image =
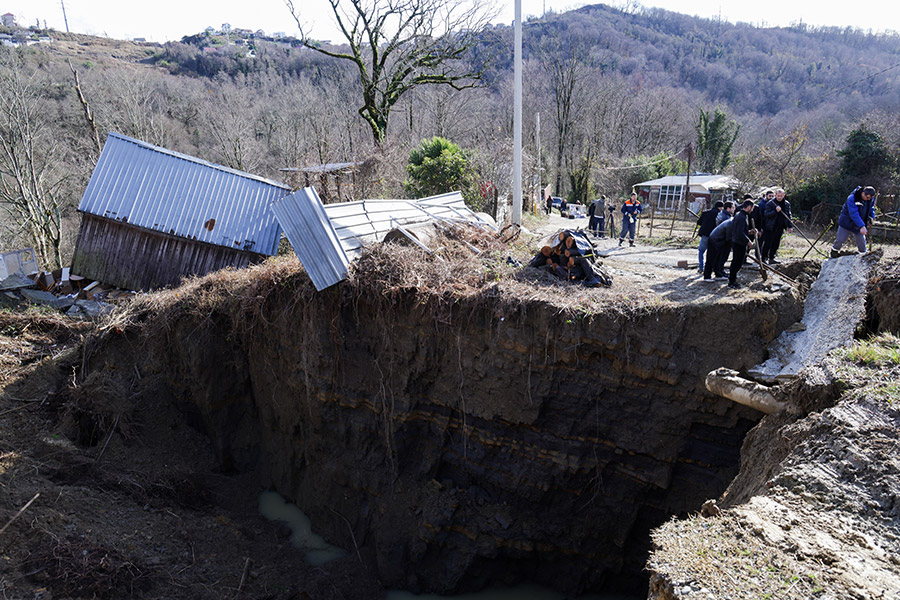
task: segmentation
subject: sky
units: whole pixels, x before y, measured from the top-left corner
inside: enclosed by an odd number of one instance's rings
[[[54,29],[65,30],[61,6],[64,2],[70,31],[123,39],[142,37],[149,41],[164,42],[203,31],[208,25],[217,28],[228,22],[233,28],[262,29],[268,33],[283,32],[292,36],[296,31],[296,24],[282,0],[90,0],[0,0],[0,13],[14,13],[19,24],[32,25],[37,19]],[[723,2],[714,0],[648,0],[639,4],[707,18],[720,18],[732,22],[740,21],[765,26],[787,26],[800,21],[810,25],[849,26],[866,30],[900,32],[900,5],[886,0],[866,0],[825,2],[808,0],[764,0]],[[332,21],[326,0],[295,0],[304,22],[309,24],[315,38],[331,40],[339,39]],[[564,12],[593,2],[572,2],[568,0],[522,0],[523,18],[549,11]],[[496,22],[511,23],[514,17],[513,0],[504,0]],[[607,4],[622,7],[637,4],[634,0],[607,0]]]

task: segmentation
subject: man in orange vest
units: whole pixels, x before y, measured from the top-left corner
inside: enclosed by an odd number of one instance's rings
[[[636,193],[632,193],[630,197],[623,205],[621,211],[623,215],[623,225],[619,240],[619,246],[621,246],[625,239],[627,233],[629,237],[630,246],[634,246],[634,241],[636,229],[637,216],[642,212],[642,205]]]

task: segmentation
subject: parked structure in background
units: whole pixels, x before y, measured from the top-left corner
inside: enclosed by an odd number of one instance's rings
[[[200,275],[226,267],[243,267],[276,254],[282,230],[269,208],[270,203],[291,192],[285,185],[110,132],[78,209],[83,215],[72,263],[72,273],[127,289],[144,290],[177,284],[185,276]]]
[[[685,206],[683,202],[687,197],[687,174],[665,176],[661,178],[639,183],[633,186],[634,191],[658,211],[672,211]],[[698,174],[691,173],[689,180],[691,200],[694,205],[685,207],[697,213],[708,208],[718,201],[734,200],[739,190],[738,181],[731,177],[722,175]]]
[[[2,21],[2,26],[12,28],[16,27],[15,15],[11,13],[5,13],[0,18]]]

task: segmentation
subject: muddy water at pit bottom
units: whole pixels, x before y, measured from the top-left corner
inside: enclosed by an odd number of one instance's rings
[[[286,501],[282,496],[273,491],[266,491],[259,496],[259,512],[268,519],[285,523],[292,531],[291,541],[294,546],[304,552],[306,560],[311,566],[319,566],[347,554],[343,550],[330,544],[312,531],[309,518],[295,505]],[[442,596],[430,594],[416,595],[406,591],[396,590],[388,591],[386,600],[576,600],[575,598],[547,588],[532,584],[524,584],[507,588],[493,588],[477,592],[451,596]],[[629,596],[602,594],[581,596],[577,600],[642,600],[637,596]]]

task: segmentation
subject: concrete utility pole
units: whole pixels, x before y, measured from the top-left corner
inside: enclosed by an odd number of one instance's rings
[[[66,32],[69,33],[69,28],[64,4],[64,0],[60,0],[66,29]]]
[[[537,206],[542,208],[544,200],[542,190],[541,161],[541,150],[540,127],[540,113],[536,113],[535,120],[535,134],[537,163],[536,185],[537,193]]]
[[[521,13],[521,0],[515,0],[515,25],[514,48],[514,151],[512,193],[513,191],[513,201],[512,222],[521,226],[522,218],[522,36]]]

